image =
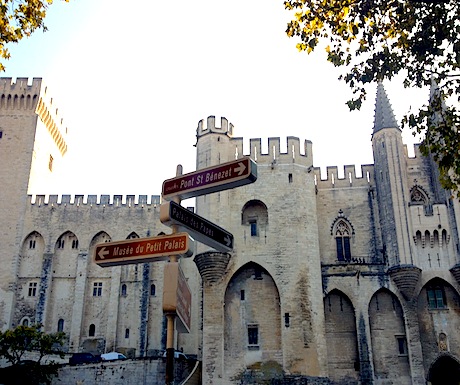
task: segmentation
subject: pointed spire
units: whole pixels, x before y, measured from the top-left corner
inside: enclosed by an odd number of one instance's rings
[[[389,100],[385,90],[383,86],[382,82],[378,82],[377,88],[375,108],[374,123],[374,127],[373,134],[383,129],[388,128],[399,128],[398,124],[395,117]]]

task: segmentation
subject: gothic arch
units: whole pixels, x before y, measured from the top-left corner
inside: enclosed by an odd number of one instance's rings
[[[374,371],[376,378],[390,380],[402,385],[405,384],[411,384],[410,367],[408,353],[404,314],[402,306],[399,300],[393,293],[386,289],[382,288],[373,295],[369,304],[369,317],[371,340],[371,344],[373,356]]]
[[[460,329],[460,296],[456,289],[446,281],[439,277],[435,277],[427,282],[422,288],[418,296],[417,310],[418,320],[420,327],[420,340],[424,361],[424,365],[426,371],[437,358],[439,354],[450,354],[450,346],[460,346],[460,336],[458,332]]]
[[[135,239],[140,238],[138,234],[137,233],[133,231],[134,232],[132,232],[128,235],[126,239]]]
[[[333,220],[331,227],[331,234],[335,240],[337,256],[337,261],[350,261],[352,254],[351,245],[351,241],[354,236],[355,232],[353,226],[351,222],[348,218],[343,215],[343,211],[339,210],[338,216]]]
[[[426,205],[430,203],[429,195],[423,187],[419,185],[414,185],[410,190],[410,202],[413,204],[421,204]]]
[[[224,354],[226,366],[235,368],[244,363],[248,366],[252,363],[271,360],[278,361],[282,366],[281,319],[280,298],[278,289],[274,280],[267,270],[257,263],[250,262],[241,267],[232,277],[227,286],[224,298]]]
[[[448,353],[441,353],[430,366],[427,377],[429,384],[434,385],[458,385],[460,382],[460,362],[457,358],[452,355]]]
[[[357,337],[355,310],[351,301],[341,290],[334,289],[325,296],[324,301],[325,321],[327,356],[328,372],[331,380],[336,381],[347,379],[351,382],[358,380],[359,372],[359,361]]]
[[[42,235],[36,231],[32,231],[24,240],[21,248],[20,259],[19,274],[19,278],[34,277],[41,276],[41,271],[43,260],[43,256],[45,249],[45,242]]]

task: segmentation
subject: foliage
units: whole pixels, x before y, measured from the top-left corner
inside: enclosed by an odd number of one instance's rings
[[[301,51],[313,52],[320,42],[324,44],[328,61],[344,70],[340,78],[351,87],[352,97],[347,103],[350,110],[359,109],[366,97],[365,84],[392,78],[397,74],[404,74],[404,87],[420,87],[436,84],[437,89],[425,106],[418,111],[410,112],[403,118],[402,125],[411,127],[414,134],[425,134],[421,149],[425,155],[431,154],[440,167],[441,181],[444,188],[460,191],[460,141],[458,131],[460,116],[458,108],[460,99],[460,0],[284,0],[285,8],[294,12],[294,19],[288,23],[286,34],[300,39],[297,48]],[[452,102],[454,106],[448,106],[446,102]]]
[[[48,334],[41,331],[41,325],[26,326],[20,325],[15,328],[0,333],[0,357],[4,358],[12,364],[10,367],[3,368],[1,372],[2,382],[6,385],[20,383],[36,384],[41,383],[50,383],[52,376],[57,375],[58,365],[53,362],[45,365],[41,364],[41,360],[47,355],[58,354],[62,359],[65,355],[61,349],[64,343],[65,333],[61,332]],[[33,351],[37,353],[39,357],[37,361],[23,360],[24,354],[28,351]]]
[[[48,30],[44,23],[48,6],[52,4],[54,0],[0,0],[0,58],[6,60],[10,59],[10,54],[6,46],[9,43],[17,43],[25,37],[29,37],[32,33],[39,29]],[[0,72],[5,70],[4,65],[0,61]],[[67,2],[70,0],[64,0]]]

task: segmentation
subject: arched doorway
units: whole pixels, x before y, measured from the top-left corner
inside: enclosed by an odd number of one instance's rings
[[[451,356],[449,355],[442,355],[437,358],[435,362],[431,365],[429,373],[428,380],[431,385],[460,385],[460,362]]]

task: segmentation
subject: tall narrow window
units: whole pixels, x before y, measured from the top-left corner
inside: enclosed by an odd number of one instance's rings
[[[128,328],[126,328],[125,331],[125,337],[126,339],[129,338],[130,333],[130,329]]]
[[[28,292],[28,296],[30,297],[34,297],[36,296],[37,288],[38,285],[37,282],[30,282],[29,285]]]
[[[121,295],[125,297],[127,294],[127,288],[126,284],[123,284],[121,287]]]
[[[93,324],[91,324],[89,328],[89,337],[94,337],[95,335],[95,325]]]
[[[1,132],[0,130],[0,140],[2,138],[3,134],[2,130]]]
[[[248,325],[248,345],[251,346],[257,346],[258,344],[258,325],[257,325],[251,324],[253,325]]]
[[[257,233],[257,221],[253,220],[251,221],[250,222],[250,226],[251,236],[255,236],[259,235]]]
[[[336,226],[335,235],[336,241],[337,259],[340,261],[348,261],[351,259],[350,236],[350,229],[348,225],[344,220],[340,220]]]
[[[398,351],[399,355],[406,355],[408,354],[407,349],[407,344],[405,336],[396,336]]]
[[[428,287],[427,289],[428,307],[431,309],[441,309],[446,307],[445,295],[443,290],[442,287],[438,286],[434,286],[432,287]]]
[[[93,296],[102,296],[102,282],[94,282],[93,287]]]
[[[63,332],[64,328],[64,321],[62,318],[58,320],[58,324],[57,329],[58,332]]]
[[[36,245],[36,243],[35,239],[31,239],[29,242],[29,249],[35,249]]]
[[[155,296],[156,292],[156,288],[155,284],[151,284],[150,289],[150,294],[151,296]]]
[[[79,240],[75,239],[73,240],[72,241],[72,249],[77,249],[79,245],[78,241]]]

